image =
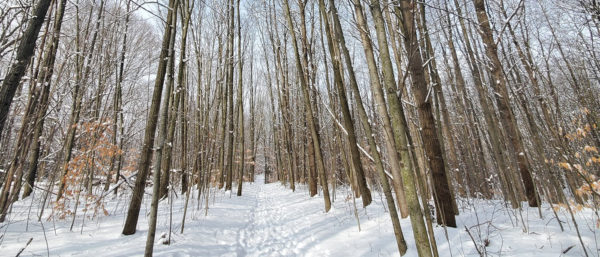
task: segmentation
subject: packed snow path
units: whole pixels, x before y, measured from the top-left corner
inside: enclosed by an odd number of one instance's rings
[[[202,231],[211,230],[213,237],[205,243],[196,243],[205,247],[210,241],[214,241],[215,245],[204,249],[194,249],[190,255],[213,256],[274,256],[337,256],[344,253],[354,256],[358,253],[362,255],[376,255],[393,256],[396,250],[394,245],[387,244],[385,240],[381,242],[381,236],[372,234],[373,238],[364,241],[377,246],[374,250],[369,247],[361,249],[365,244],[357,244],[358,229],[354,218],[352,214],[353,208],[350,201],[342,201],[337,205],[338,209],[325,214],[321,197],[309,198],[305,190],[301,189],[294,193],[277,183],[265,184],[261,177],[253,184],[245,184],[242,197],[235,196],[235,191],[222,193],[220,202],[213,207],[209,207],[209,216],[216,214],[217,217],[201,217],[199,226],[193,228],[188,226],[186,230],[203,237]],[[210,228],[213,221],[219,222],[214,228]],[[391,228],[384,228],[380,231],[392,232]],[[368,254],[367,251],[377,251]]]
[[[173,205],[172,240],[170,245],[162,244],[169,232],[169,200],[161,200],[154,252],[155,256],[195,256],[250,257],[309,256],[321,257],[334,256],[398,256],[390,220],[381,194],[374,190],[373,195],[374,202],[366,209],[360,208],[361,199],[356,200],[362,231],[358,231],[352,199],[347,188],[337,188],[337,197],[330,212],[324,213],[322,196],[309,197],[305,187],[299,185],[295,193],[278,183],[265,184],[261,177],[257,177],[256,183],[244,183],[243,196],[237,197],[234,192],[212,189],[207,210],[204,201],[199,206],[196,198],[190,200],[184,234],[180,233],[185,198],[180,195],[174,196]],[[33,241],[20,256],[142,256],[146,239],[150,203],[149,194],[145,196],[136,235],[124,236],[120,234],[129,202],[129,194],[105,200],[110,215],[92,219],[83,219],[83,212],[80,208],[72,233],[69,229],[72,219],[60,220],[47,219],[51,211],[47,209],[42,227],[36,216],[42,191],[36,191],[35,197],[16,202],[7,223],[0,223],[0,256],[14,256],[33,237]],[[479,201],[467,202],[463,199],[461,213],[457,218],[459,229],[448,229],[448,239],[441,227],[434,228],[440,256],[479,256],[472,240],[463,228],[468,227],[476,242],[481,246],[487,239],[489,246],[480,248],[495,256],[583,256],[579,242],[566,211],[558,212],[566,231],[561,232],[549,206],[543,208],[544,219],[539,219],[536,208],[525,208],[522,214],[529,232],[524,233],[522,223],[516,223],[515,217],[519,215],[498,201]],[[585,210],[578,213],[578,221],[591,257],[597,256],[599,248],[594,236],[597,231],[591,210]],[[409,220],[404,218],[401,222],[409,250],[406,256],[417,256]]]
[[[259,256],[277,255],[288,256],[292,254],[298,254],[296,246],[297,244],[295,235],[298,231],[294,224],[286,224],[285,212],[283,210],[287,208],[285,203],[281,200],[277,200],[277,196],[271,195],[261,187],[252,187],[246,192],[251,198],[255,198],[255,203],[250,210],[250,215],[245,227],[239,232],[241,251],[238,251],[238,255]]]

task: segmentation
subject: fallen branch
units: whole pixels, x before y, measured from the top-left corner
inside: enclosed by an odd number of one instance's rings
[[[19,250],[19,251],[16,255],[16,257],[20,256],[21,253],[25,250],[28,245],[32,242],[33,238],[30,238],[27,242],[25,246]]]
[[[570,246],[561,252],[564,254],[568,253],[571,249],[575,247],[575,245],[572,245]]]
[[[117,189],[121,184],[126,183],[130,188],[134,188],[133,187],[129,181],[129,179],[137,175],[137,172],[136,172],[128,177],[126,177],[121,174],[119,174],[122,179],[117,184],[113,185],[110,189],[106,191],[100,196],[98,200],[102,199],[108,195],[111,192]]]

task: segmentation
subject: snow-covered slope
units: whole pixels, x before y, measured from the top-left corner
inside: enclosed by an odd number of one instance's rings
[[[169,203],[164,199],[160,205],[156,244],[153,251],[158,256],[398,256],[389,215],[385,211],[381,194],[374,192],[372,205],[365,209],[360,208],[361,201],[357,200],[361,229],[359,233],[352,202],[347,189],[338,189],[334,205],[329,214],[323,211],[322,197],[309,198],[305,189],[301,186],[295,193],[278,183],[268,184],[258,181],[253,184],[244,184],[244,195],[239,197],[223,191],[215,191],[210,198],[208,212],[204,208],[204,203],[199,210],[196,198],[190,201],[184,233],[180,233],[185,197],[175,197],[173,203],[172,232],[172,245],[162,245],[161,233],[168,237],[169,223]],[[571,222],[564,210],[558,213],[566,232],[561,232],[549,206],[543,207],[543,219],[539,218],[537,209],[525,208],[521,214],[505,208],[501,202],[479,201],[470,203],[461,201],[462,213],[457,219],[460,228],[447,230],[448,238],[442,227],[434,228],[440,256],[479,256],[473,241],[466,231],[465,226],[469,229],[475,243],[482,245],[488,240],[488,246],[483,248],[492,256],[583,256],[582,248]],[[43,228],[36,218],[38,196],[34,200],[33,208],[29,214],[30,198],[17,202],[7,222],[0,224],[0,256],[13,256],[33,237],[32,241],[21,256],[60,256],[138,256],[143,254],[146,236],[150,199],[145,199],[138,225],[138,232],[131,236],[121,236],[121,232],[129,199],[125,196],[107,200],[107,209],[111,215],[85,221],[82,227],[83,216],[77,217],[72,232],[68,231],[72,220],[43,220]],[[579,226],[590,256],[598,256],[595,217],[589,209],[577,213]],[[403,219],[402,226],[409,249],[406,256],[416,256],[409,219]],[[526,233],[520,220],[522,216],[525,221]]]

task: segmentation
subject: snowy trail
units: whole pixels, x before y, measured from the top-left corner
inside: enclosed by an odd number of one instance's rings
[[[255,205],[253,205],[249,220],[244,229],[240,232],[242,243],[243,254],[240,256],[290,256],[300,254],[294,251],[296,249],[295,232],[291,227],[285,223],[282,205],[284,204],[281,200],[277,201],[277,198],[261,187],[252,187],[246,193],[251,197],[255,197]]]
[[[261,177],[253,184],[245,184],[242,197],[235,196],[235,192],[221,192],[221,199],[209,208],[208,217],[199,217],[200,224],[193,227],[186,225],[186,233],[194,234],[176,242],[189,252],[183,253],[178,249],[166,249],[160,245],[155,249],[156,253],[177,256],[247,256],[256,257],[265,256],[269,257],[292,256],[340,256],[335,252],[344,253],[361,253],[360,256],[395,256],[395,245],[386,243],[375,249],[356,244],[358,236],[365,236],[369,233],[359,234],[348,202],[339,202],[330,213],[324,214],[321,197],[309,198],[303,190],[292,192],[277,183],[265,184]],[[382,238],[374,235],[371,239],[363,240],[376,245]],[[213,235],[213,239],[188,241],[190,237],[206,238],[206,235]],[[382,228],[377,233],[384,231],[391,232],[391,228]],[[383,221],[378,217],[373,220],[379,223]],[[211,245],[211,240],[216,245]]]
[[[288,197],[281,197],[282,188],[279,184],[264,185],[264,181],[259,178],[256,183],[247,185],[244,189],[242,198],[245,203],[247,208],[240,211],[243,215],[246,224],[236,232],[236,236],[235,251],[238,256],[270,256],[274,257],[283,256],[302,256],[304,254],[298,246],[299,241],[306,238],[306,232],[310,231],[312,224],[308,217],[303,217],[306,213],[300,208],[296,208],[298,204],[306,200],[302,193],[295,193],[300,198],[292,200]],[[219,239],[223,243],[227,244],[227,237]],[[225,234],[233,232],[225,228]]]
[[[169,233],[169,203],[165,200],[160,203],[154,252],[155,256],[276,257],[289,256],[327,257],[332,256],[398,256],[390,220],[381,195],[375,190],[372,204],[364,210],[358,206],[362,232],[357,227],[350,192],[345,188],[338,188],[336,199],[329,214],[324,212],[322,196],[309,197],[305,187],[297,184],[297,191],[293,192],[279,183],[264,184],[262,177],[257,177],[256,183],[244,183],[243,196],[237,197],[234,192],[212,189],[207,216],[204,203],[197,210],[197,199],[190,200],[184,234],[180,233],[185,197],[180,196],[173,201],[173,229],[171,245],[163,245],[160,235]],[[68,231],[72,219],[62,220],[43,219],[44,228],[37,220],[35,207],[41,199],[34,197],[27,230],[27,218],[32,200],[28,198],[15,204],[7,223],[0,223],[0,256],[14,256],[29,239],[34,239],[21,256],[46,256],[48,251],[53,256],[142,256],[146,238],[150,198],[144,199],[136,234],[122,237],[121,232],[127,209],[129,196],[107,199],[106,205],[110,215],[83,221],[80,209],[72,232]],[[457,218],[459,229],[448,229],[448,240],[444,235],[444,230],[437,226],[435,230],[440,256],[479,256],[473,242],[464,229],[466,225],[479,243],[489,239],[488,254],[496,256],[560,256],[565,249],[574,246],[565,256],[583,256],[577,237],[571,227],[565,210],[560,212],[560,218],[565,224],[566,233],[561,233],[548,205],[544,207],[544,219],[537,218],[537,209],[525,207],[523,216],[527,218],[528,233],[523,233],[521,225],[513,225],[514,220],[507,218],[508,211],[500,201],[479,201],[472,204],[478,208],[465,204]],[[594,238],[595,226],[591,211],[585,210],[578,213],[579,225],[583,229],[584,241],[591,249],[600,248]],[[416,256],[410,223],[408,219],[403,219],[401,224],[409,250],[406,256]],[[45,236],[49,246],[47,250]]]

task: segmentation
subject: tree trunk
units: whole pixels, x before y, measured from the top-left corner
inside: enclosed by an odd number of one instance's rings
[[[38,78],[38,80],[42,86],[42,91],[40,103],[38,106],[37,113],[35,119],[35,125],[33,137],[33,144],[30,149],[29,162],[29,167],[27,173],[27,178],[23,193],[23,198],[28,197],[31,193],[37,176],[38,164],[41,143],[40,143],[44,125],[45,118],[49,103],[49,99],[51,80],[54,70],[54,63],[55,63],[63,17],[66,4],[66,0],[61,0],[57,9],[54,22],[51,42],[43,62],[42,70]]]
[[[16,57],[2,83],[0,90],[0,136],[3,131],[4,124],[8,116],[13,98],[22,78],[24,75],[33,55],[38,35],[44,21],[51,2],[51,0],[39,0],[33,11],[32,15],[22,36],[16,53]]]
[[[164,81],[169,55],[172,51],[170,42],[176,31],[175,27],[176,17],[175,7],[177,6],[177,0],[169,0],[169,10],[167,16],[167,23],[165,26],[165,31],[163,37],[158,69],[152,99],[145,131],[144,141],[142,147],[140,159],[138,166],[138,172],[132,196],[122,234],[125,235],[131,235],[135,233],[144,191],[146,184],[146,180],[152,159],[152,152],[157,124]],[[158,179],[154,178],[155,182],[160,182]],[[155,173],[154,176],[161,176]]]
[[[171,74],[169,74],[169,81],[166,88],[164,90],[162,100],[162,106],[160,109],[160,124],[158,138],[158,143],[155,149],[156,161],[154,165],[153,191],[152,198],[148,232],[144,256],[152,256],[156,229],[158,208],[160,196],[161,179],[161,173],[163,157],[163,151],[166,145],[169,144],[168,139],[169,127],[168,129],[169,117],[169,104],[170,106],[169,96],[172,92],[174,83],[172,82],[173,78],[173,70],[171,66]],[[174,51],[175,31],[170,34],[170,51],[171,53],[168,59],[169,65],[174,66]],[[166,23],[176,30],[177,9],[177,5],[169,7],[174,9],[175,14],[168,16],[172,19]],[[178,104],[174,100],[172,104]],[[168,172],[168,170],[163,172]]]
[[[227,118],[229,122],[227,132],[230,135],[227,139],[227,154],[226,173],[225,190],[232,190],[233,164],[233,151],[234,143],[233,145],[234,133],[233,135],[234,130],[233,99],[233,87],[234,65],[234,49],[234,7],[233,0],[229,1],[229,17],[228,40],[228,51],[229,55],[227,56],[228,64],[228,71],[227,84],[228,92],[226,96],[227,100],[228,115]]]
[[[432,174],[434,185],[434,190],[436,199],[438,223],[452,227],[456,227],[455,215],[452,203],[452,193],[449,187],[440,143],[436,129],[431,104],[431,98],[428,98],[428,87],[424,73],[423,62],[420,55],[415,23],[414,22],[414,14],[417,10],[415,1],[409,0],[400,0],[401,14],[403,18],[403,31],[405,34],[405,46],[408,56],[408,67],[411,73],[413,83],[412,87],[416,102],[424,147]]]
[[[237,103],[238,113],[238,135],[239,144],[238,149],[240,152],[240,162],[238,166],[238,181],[237,196],[242,196],[242,189],[244,169],[245,164],[244,131],[244,109],[242,100],[243,96],[243,66],[244,64],[242,52],[242,41],[240,17],[241,15],[239,9],[240,4],[240,0],[237,0],[236,10],[237,10],[238,48],[238,62],[239,66],[238,73]]]
[[[350,55],[348,50],[345,46],[345,40],[341,31],[341,27],[335,6],[332,0],[329,1],[329,6],[332,19],[334,23],[331,27],[326,13],[324,0],[319,0],[319,6],[322,18],[324,22],[325,29],[328,40],[328,45],[333,66],[334,82],[338,92],[339,102],[346,132],[346,137],[349,145],[350,157],[354,171],[356,172],[356,178],[358,183],[358,187],[364,207],[368,206],[372,202],[371,193],[367,185],[360,157],[354,126],[348,105],[348,101],[346,95],[346,89],[342,82],[342,71],[339,54],[340,50],[338,46],[340,44],[346,60],[346,64],[350,74],[351,83],[356,84],[353,68],[350,61]],[[333,26],[337,42],[334,42],[334,34],[330,31]]]
[[[300,75],[299,79],[305,107],[310,117],[307,117],[308,125],[311,131],[311,135],[315,152],[317,167],[322,187],[325,206],[325,212],[329,211],[331,207],[327,178],[323,160],[323,156],[321,150],[319,135],[315,125],[315,119],[313,109],[310,101],[310,97],[307,83],[306,82],[304,76]],[[288,0],[284,0],[285,9],[285,13],[288,25],[290,29],[292,44],[294,48],[294,54],[296,61],[296,70],[301,74],[305,71],[301,63],[297,39],[292,20]]]
[[[502,65],[498,56],[497,49],[490,26],[487,13],[486,13],[484,0],[473,0],[474,6],[476,11],[479,24],[479,31],[485,47],[486,54],[490,62],[490,71],[492,75],[492,81],[491,85],[495,92],[494,94],[500,117],[502,121],[502,125],[507,135],[517,160],[519,172],[524,185],[529,206],[536,207],[539,205],[533,181],[531,174],[529,161],[526,155],[522,140],[519,133],[514,115],[510,105],[506,80],[502,71]]]

